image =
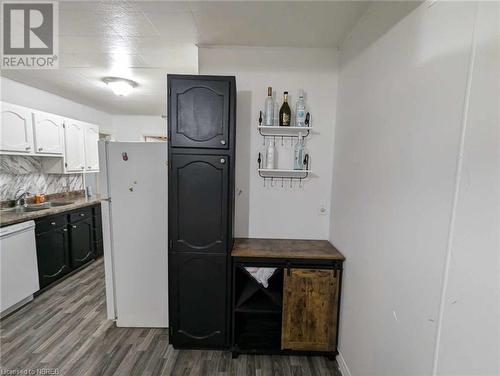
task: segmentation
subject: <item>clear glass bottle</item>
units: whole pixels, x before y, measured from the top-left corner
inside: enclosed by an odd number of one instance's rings
[[[302,88],[299,92],[299,98],[297,102],[296,103],[296,113],[295,111],[296,117],[296,126],[301,127],[302,127],[306,126],[305,122],[306,118],[306,107],[304,99],[304,94]]]
[[[266,161],[265,168],[268,169],[275,169],[276,163],[276,149],[274,143],[274,141],[270,141],[268,146],[266,150]]]
[[[274,122],[274,101],[272,95],[272,87],[268,87],[268,94],[265,101],[265,125],[268,126],[273,126]]]
[[[305,153],[304,146],[303,137],[301,133],[299,133],[298,141],[296,145],[295,144],[294,155],[294,165],[293,169],[296,170],[303,170],[304,168],[304,159]]]

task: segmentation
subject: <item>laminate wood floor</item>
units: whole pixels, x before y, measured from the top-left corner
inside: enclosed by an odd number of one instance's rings
[[[291,375],[296,376],[331,375],[340,376],[336,363],[320,357],[273,356],[240,355],[238,359],[231,359],[231,352],[174,350],[168,343],[168,333],[167,329],[117,328],[113,322],[106,319],[103,259],[101,259],[37,297],[34,301],[0,322],[0,374],[30,374],[85,375],[158,375],[192,376],[232,375],[243,376]]]

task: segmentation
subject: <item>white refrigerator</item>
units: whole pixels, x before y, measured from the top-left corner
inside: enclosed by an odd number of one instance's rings
[[[106,198],[102,203],[103,237],[107,311],[108,319],[115,320],[118,327],[168,327],[168,258],[167,235],[167,145],[163,142],[123,142],[99,141],[100,170],[99,181],[101,195]]]

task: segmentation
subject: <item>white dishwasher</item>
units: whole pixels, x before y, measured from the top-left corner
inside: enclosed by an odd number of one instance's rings
[[[34,221],[28,221],[22,223],[0,228],[0,270],[1,274],[0,281],[0,316],[4,316],[33,299],[33,293],[39,290],[39,286],[35,236],[35,225]]]

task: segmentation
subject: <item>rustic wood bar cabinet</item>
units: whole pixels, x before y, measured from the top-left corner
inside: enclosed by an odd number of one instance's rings
[[[251,239],[236,239],[232,253],[232,352],[234,358],[242,353],[265,354],[294,354],[325,355],[332,359],[337,355],[338,329],[342,271],[344,256],[327,241],[317,240]],[[276,268],[265,288],[250,272],[256,268]]]

